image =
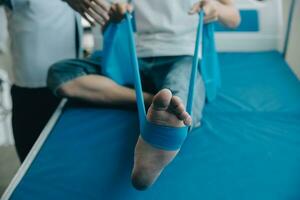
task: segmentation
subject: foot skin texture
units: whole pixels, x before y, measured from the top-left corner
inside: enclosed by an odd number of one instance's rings
[[[151,186],[156,180],[159,176],[165,167],[173,160],[179,151],[167,151],[156,148],[145,142],[140,136],[136,145],[135,150],[134,167],[132,173],[132,183],[135,188],[139,190],[145,190]],[[169,126],[173,127],[177,127],[190,126],[192,122],[190,115],[186,112],[185,107],[180,98],[176,96],[172,96],[171,91],[167,89],[163,89],[154,96],[153,101],[148,111],[147,116],[148,121],[156,124]]]

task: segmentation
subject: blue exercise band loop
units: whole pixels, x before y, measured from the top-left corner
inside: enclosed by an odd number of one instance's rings
[[[189,90],[187,104],[187,108],[186,106],[187,111],[191,116],[192,114],[193,101],[194,97],[195,85],[197,77],[198,72],[199,60],[202,59],[202,49],[200,52],[200,47],[202,47],[203,41],[203,37],[204,13],[203,11],[199,13],[199,22],[197,30],[196,42],[195,47],[193,61],[191,73],[191,76],[189,86]],[[201,52],[201,56],[200,54]]]
[[[143,92],[142,87],[140,75],[139,70],[138,60],[136,52],[134,37],[132,25],[131,19],[132,21],[132,16],[128,13],[126,13],[127,26],[130,34],[129,35],[129,44],[130,52],[132,63],[133,70],[134,76],[134,83],[136,95],[137,104],[139,117],[140,125],[140,132],[142,132],[145,124],[146,118],[146,112],[144,104]]]
[[[174,151],[180,149],[187,136],[188,132],[188,127],[172,127],[154,124],[150,122],[146,121],[143,132],[141,132],[141,135],[144,140],[153,146],[159,149],[162,149],[168,151]]]
[[[141,136],[145,141],[154,146],[161,149],[171,151],[180,149],[186,138],[188,133],[188,127],[172,127],[157,125],[147,121],[142,88],[139,70],[138,60],[136,52],[135,45],[133,30],[132,25],[132,16],[127,12],[126,17],[127,26],[129,33],[129,46],[132,63],[134,78],[134,83],[136,95],[137,103],[140,125]],[[203,24],[204,14],[202,10],[199,15],[199,21],[196,40],[195,49],[191,74],[188,97],[187,106],[187,111],[190,115],[192,112],[194,93],[197,76],[199,62],[199,54],[203,52],[199,50],[202,46],[203,34]]]

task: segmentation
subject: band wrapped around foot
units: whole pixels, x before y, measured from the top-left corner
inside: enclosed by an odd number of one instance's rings
[[[185,140],[187,136],[188,131],[188,127],[172,127],[160,125],[157,125],[146,120],[145,123],[141,136],[143,139],[145,141],[156,148],[168,151],[174,151],[180,149]]]

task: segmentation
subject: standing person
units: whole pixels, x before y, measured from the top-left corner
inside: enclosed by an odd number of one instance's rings
[[[13,131],[17,152],[21,162],[25,159],[31,148],[59,103],[60,99],[52,95],[50,91],[46,88],[46,82],[47,72],[50,65],[58,60],[71,57],[74,58],[78,55],[78,45],[76,42],[77,29],[76,22],[77,22],[75,12],[64,2],[60,0],[5,0],[8,20],[8,28],[11,41],[11,49],[13,64],[12,68],[14,81],[11,91],[13,107],[12,116],[12,121]]]

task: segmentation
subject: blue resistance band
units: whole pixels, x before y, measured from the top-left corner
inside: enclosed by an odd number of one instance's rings
[[[129,43],[130,53],[131,57],[134,76],[134,82],[137,100],[138,111],[139,115],[141,136],[144,140],[153,146],[165,150],[172,151],[180,149],[186,138],[188,133],[188,127],[183,127],[179,128],[157,125],[147,121],[146,117],[146,113],[144,105],[143,93],[142,89],[140,76],[139,71],[138,59],[136,53],[134,37],[131,19],[133,18],[128,12],[126,15],[126,21],[129,33]],[[187,112],[192,115],[192,110],[194,94],[195,86],[198,70],[199,61],[202,57],[200,49],[203,45],[202,46],[203,34],[203,25],[204,13],[200,12],[199,22],[197,32],[197,36],[196,40],[194,57],[193,62],[190,83],[188,96],[187,107]]]
[[[126,18],[127,26],[129,33],[129,42],[130,54],[132,62],[133,71],[134,77],[134,83],[136,95],[138,111],[139,116],[140,128],[140,132],[143,132],[146,120],[146,113],[143,95],[141,80],[139,70],[138,58],[137,57],[135,43],[133,30],[132,21],[132,16],[128,13],[126,13]]]

